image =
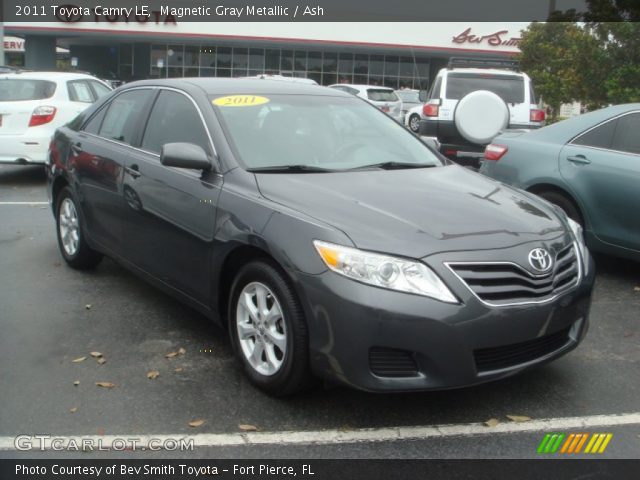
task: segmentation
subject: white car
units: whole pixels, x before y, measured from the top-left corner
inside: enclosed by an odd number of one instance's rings
[[[420,128],[420,121],[426,118],[423,113],[423,105],[421,104],[411,108],[406,112],[404,120],[405,125],[414,133],[418,133]]]
[[[54,72],[20,72],[22,73],[0,74],[0,163],[9,164],[42,164],[46,162],[48,148],[51,137],[57,128],[69,122],[100,97],[110,92],[112,88],[104,82],[85,74]]]
[[[402,102],[392,88],[368,85],[348,84],[335,84],[328,87],[336,89],[355,95],[364,99],[386,113],[400,123],[403,123]]]

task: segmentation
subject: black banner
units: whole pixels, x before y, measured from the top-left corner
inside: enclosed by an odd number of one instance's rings
[[[5,480],[24,479],[35,480],[126,479],[180,480],[193,479],[213,479],[227,480],[250,479],[255,480],[264,479],[331,480],[350,479],[384,480],[403,479],[418,480],[422,479],[435,480],[468,479],[478,480],[515,479],[576,479],[581,478],[622,480],[636,478],[640,467],[640,460],[419,460],[201,460],[8,460],[0,460],[0,479]]]
[[[640,3],[620,0],[398,0],[391,2],[384,0],[136,0],[65,0],[59,3],[46,0],[1,0],[4,5],[4,22],[46,22],[68,23],[87,22],[99,23],[218,22],[272,22],[277,21],[370,22],[507,21],[527,21],[540,20],[577,21],[581,20],[600,21],[640,21]]]

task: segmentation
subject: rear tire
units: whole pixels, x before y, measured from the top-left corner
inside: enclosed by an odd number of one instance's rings
[[[412,114],[409,118],[408,124],[411,131],[415,133],[418,133],[420,128],[420,116],[416,114]]]
[[[302,308],[294,292],[280,271],[272,264],[266,260],[256,260],[242,267],[236,276],[231,289],[228,316],[231,341],[236,355],[242,364],[249,379],[255,386],[274,396],[283,396],[292,394],[308,388],[313,381],[309,366],[308,337],[307,325]]]
[[[584,229],[584,222],[581,214],[573,201],[565,195],[554,191],[545,191],[538,193],[539,196],[562,209],[568,217],[580,224]]]
[[[57,199],[56,208],[56,226],[57,238],[60,251],[66,263],[71,267],[75,269],[88,269],[94,267],[101,262],[103,255],[90,248],[86,241],[84,228],[80,212],[70,187],[64,187],[60,192]]]

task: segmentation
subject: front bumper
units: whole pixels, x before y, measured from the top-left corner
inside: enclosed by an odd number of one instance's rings
[[[47,153],[50,140],[50,136],[2,135],[0,138],[0,163],[20,165],[29,164],[42,164],[46,163]]]
[[[590,267],[589,274],[575,288],[547,303],[502,307],[493,307],[483,304],[468,290],[455,283],[455,278],[440,274],[462,302],[458,305],[448,304],[425,297],[386,290],[358,283],[332,272],[299,277],[299,285],[309,324],[311,363],[315,375],[369,391],[400,391],[445,389],[463,387],[507,377],[562,356],[576,347],[586,334],[595,270]],[[515,362],[506,366],[486,361],[487,355],[505,355],[508,360],[514,349],[528,354],[517,356]],[[408,372],[411,360],[416,372]]]

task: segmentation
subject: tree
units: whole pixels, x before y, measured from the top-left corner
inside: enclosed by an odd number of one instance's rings
[[[597,63],[600,51],[596,37],[587,30],[574,23],[566,22],[551,22],[541,23],[533,22],[523,33],[519,47],[521,51],[518,57],[521,69],[531,77],[537,92],[552,109],[552,121],[556,121],[561,104],[576,101],[583,101],[591,105],[597,105],[603,102],[605,96],[603,87],[597,80],[597,75],[587,78],[594,68],[600,74],[601,68]]]

